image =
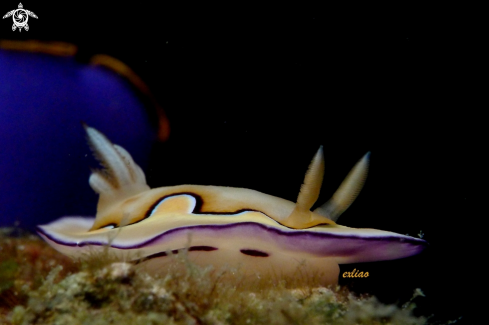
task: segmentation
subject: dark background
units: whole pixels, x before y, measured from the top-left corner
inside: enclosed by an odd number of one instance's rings
[[[472,257],[479,249],[471,237],[468,221],[477,213],[473,208],[477,191],[471,182],[477,177],[475,143],[480,137],[472,107],[477,88],[466,89],[470,60],[466,59],[470,44],[460,20],[448,13],[451,8],[429,8],[406,3],[377,6],[355,4],[271,7],[235,5],[231,6],[155,5],[149,2],[103,4],[91,1],[75,4],[23,1],[24,9],[32,10],[40,19],[29,18],[30,31],[11,32],[11,18],[0,21],[0,38],[67,41],[79,46],[78,60],[83,61],[98,53],[110,54],[130,65],[147,83],[167,113],[171,124],[170,140],[155,144],[146,178],[152,187],[190,183],[250,188],[294,201],[310,161],[320,145],[325,148],[326,170],[320,203],[328,199],[357,160],[369,150],[372,154],[368,180],[358,199],[339,220],[339,224],[360,228],[375,228],[416,236],[421,230],[431,246],[419,256],[396,261],[341,266],[342,272],[357,269],[370,272],[370,278],[345,281],[357,291],[375,293],[382,301],[404,303],[420,287],[426,295],[415,300],[422,315],[435,314],[433,320],[452,320],[464,315],[461,323],[470,322],[469,289],[482,280],[468,276],[478,266]],[[0,8],[4,13],[17,7],[18,3],[3,1]]]

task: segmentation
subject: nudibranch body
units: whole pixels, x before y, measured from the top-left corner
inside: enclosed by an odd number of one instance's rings
[[[325,284],[337,283],[339,269],[338,264],[396,259],[414,255],[422,251],[427,244],[424,240],[391,232],[373,229],[358,229],[341,226],[335,222],[354,200],[362,187],[367,174],[369,154],[365,155],[355,166],[330,200],[315,210],[309,211],[318,198],[324,172],[324,161],[322,148],[317,152],[307,172],[296,203],[249,189],[216,186],[184,185],[150,189],[146,183],[145,175],[126,150],[112,143],[101,133],[93,128],[85,126],[89,142],[95,155],[106,169],[93,172],[89,180],[91,187],[100,195],[96,218],[65,217],[46,225],[38,226],[38,233],[53,247],[66,255],[77,257],[92,249],[107,248],[125,260],[132,260],[148,270],[156,272],[169,261],[168,253],[186,249],[191,260],[202,265],[239,267],[246,272],[277,276],[294,276],[302,264],[301,275],[318,275]]]

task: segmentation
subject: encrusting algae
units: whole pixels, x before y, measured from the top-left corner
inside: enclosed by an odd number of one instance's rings
[[[252,278],[235,269],[214,270],[197,266],[188,261],[184,252],[173,256],[174,262],[162,275],[154,276],[137,269],[132,263],[120,262],[106,254],[89,256],[78,261],[72,261],[50,248],[37,237],[27,236],[16,238],[3,234],[0,239],[0,324],[88,324],[92,325],[119,324],[408,324],[427,324],[426,318],[413,316],[412,311],[415,305],[410,302],[401,307],[381,304],[375,297],[356,297],[345,289],[337,287],[332,289],[313,285],[313,278],[302,284],[295,281],[280,279],[272,283],[258,277]],[[423,294],[418,288],[413,298]]]

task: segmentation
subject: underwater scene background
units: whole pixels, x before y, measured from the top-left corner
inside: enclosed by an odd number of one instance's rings
[[[456,26],[438,17],[436,25],[430,15],[416,8],[399,4],[386,8],[322,4],[273,8],[228,6],[179,8],[169,4],[102,4],[91,1],[72,6],[23,2],[24,7],[36,13],[38,19],[29,18],[30,31],[12,32],[10,18],[0,22],[0,40],[60,41],[76,45],[76,53],[64,56],[35,52],[0,49],[0,124],[1,226],[31,227],[68,215],[94,215],[97,197],[87,185],[91,167],[97,167],[85,142],[81,120],[106,133],[111,140],[124,146],[144,169],[150,187],[190,184],[244,187],[295,201],[310,161],[319,146],[323,144],[326,162],[324,182],[318,202],[323,202],[331,196],[355,162],[370,150],[371,156],[369,175],[361,194],[338,222],[349,227],[381,229],[414,236],[421,234],[431,246],[418,256],[392,261],[341,265],[340,275],[354,270],[369,271],[369,278],[347,279],[340,277],[340,282],[358,293],[369,292],[388,304],[408,300],[417,287],[427,296],[416,301],[418,313],[444,322],[462,317],[458,323],[473,323],[467,280],[473,266],[467,264],[480,246],[474,244],[466,222],[474,214],[475,187],[470,186],[475,158],[473,147],[476,136],[468,97],[457,85],[462,69],[452,49],[454,43],[464,47],[465,41],[455,32]],[[151,95],[112,71],[89,64],[95,54],[107,54],[127,64],[147,86]],[[1,3],[2,15],[18,6],[17,2]],[[161,136],[161,124],[169,130],[168,138]]]

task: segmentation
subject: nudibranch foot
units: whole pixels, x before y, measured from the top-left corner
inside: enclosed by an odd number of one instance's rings
[[[218,253],[213,251],[209,252],[191,251],[193,245],[185,254],[183,259],[187,259],[194,264],[204,268],[209,266],[209,259],[213,260],[212,266],[212,271],[225,274],[221,279],[232,280],[236,278],[244,277],[250,281],[263,278],[277,283],[281,280],[287,280],[288,284],[299,283],[306,283],[318,285],[333,285],[338,283],[339,267],[337,263],[320,258],[305,260],[291,260],[288,258],[282,258],[267,256],[264,252],[253,250],[242,250],[241,256],[232,251]],[[167,253],[155,257],[151,257],[136,263],[136,269],[153,274],[159,274],[164,270],[173,267],[175,263],[175,256],[171,256]],[[181,254],[182,250],[177,250],[171,254]],[[185,263],[181,267],[188,267]]]
[[[133,261],[138,267],[153,272],[159,272],[173,261],[169,255],[185,251],[189,259],[199,265],[211,265],[217,268],[228,267],[241,269],[246,274],[268,276],[298,277],[298,268],[304,277],[319,277],[324,285],[337,283],[339,268],[338,264],[398,259],[418,254],[427,246],[427,242],[421,239],[381,230],[350,228],[336,224],[337,217],[349,207],[361,189],[367,175],[369,152],[358,162],[330,200],[314,211],[310,210],[318,198],[324,172],[324,160],[322,146],[317,152],[307,172],[296,203],[249,189],[217,186],[183,185],[150,189],[146,183],[144,173],[124,148],[113,144],[102,134],[89,126],[85,126],[91,147],[106,171],[93,171],[89,183],[100,196],[95,218],[65,217],[43,226],[38,226],[38,233],[54,248],[67,255],[78,257],[91,251],[103,249],[125,261]]]

